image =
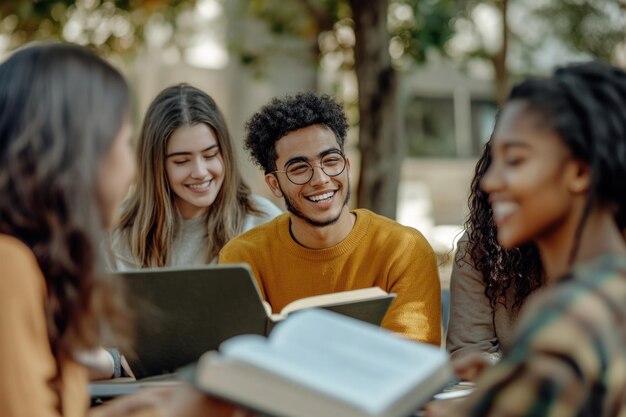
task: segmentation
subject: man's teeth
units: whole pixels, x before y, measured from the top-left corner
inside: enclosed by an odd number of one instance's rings
[[[331,198],[334,194],[334,192],[330,192],[326,193],[308,197],[308,199],[312,201],[317,202]]]
[[[502,202],[498,203],[493,203],[492,208],[493,214],[495,218],[502,218],[516,211],[518,207],[518,203],[506,202]]]

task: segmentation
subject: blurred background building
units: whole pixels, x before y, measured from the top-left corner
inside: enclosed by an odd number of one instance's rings
[[[366,207],[421,230],[444,260],[466,217],[468,188],[477,158],[492,129],[499,102],[503,100],[511,83],[522,76],[545,73],[556,65],[591,58],[603,59],[622,66],[626,61],[626,6],[623,0],[293,0],[78,0],[0,0],[0,54],[4,55],[29,41],[63,40],[92,46],[125,72],[135,94],[137,128],[148,104],[162,88],[180,82],[191,83],[212,95],[223,110],[236,143],[243,144],[245,121],[272,97],[304,91],[329,92],[344,101],[352,126],[347,146],[352,162],[352,178],[356,196],[352,204]],[[270,197],[261,174],[239,145],[239,158],[245,175],[255,192]]]

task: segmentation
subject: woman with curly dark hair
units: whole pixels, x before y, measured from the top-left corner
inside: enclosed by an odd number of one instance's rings
[[[626,206],[626,121],[626,71],[600,62],[589,62],[558,68],[550,77],[528,79],[514,86],[498,118],[491,142],[491,161],[480,182],[480,189],[487,194],[497,232],[497,242],[506,250],[533,243],[539,253],[545,282],[524,304],[515,325],[513,343],[495,366],[484,365],[476,377],[476,389],[471,395],[448,408],[441,404],[428,407],[428,416],[464,417],[526,416],[531,417],[614,417],[626,415],[626,247],[620,228]],[[483,356],[473,355],[471,361],[484,364]]]
[[[66,44],[39,44],[18,51],[0,66],[0,366],[0,415],[15,417],[78,417],[88,414],[87,370],[83,360],[85,353],[99,345],[103,334],[116,334],[116,343],[122,343],[128,320],[118,289],[105,274],[98,245],[105,229],[113,225],[119,205],[135,172],[130,142],[132,129],[129,119],[129,91],[123,76],[107,63],[83,47]],[[180,391],[151,390],[110,402],[89,412],[93,416],[126,416],[138,411],[143,417],[186,415],[197,406],[208,412],[231,409],[183,387]]]
[[[501,357],[502,351],[510,348],[513,341],[512,329],[519,310],[528,296],[542,285],[543,279],[542,269],[538,251],[533,244],[525,244],[518,248],[505,249],[497,243],[497,232],[487,194],[480,188],[480,184],[491,163],[490,143],[488,141],[476,166],[468,201],[469,215],[465,225],[466,232],[459,242],[453,266],[450,284],[451,304],[450,319],[447,336],[446,347],[453,358],[458,357],[466,351],[480,350],[490,362],[495,363]]]

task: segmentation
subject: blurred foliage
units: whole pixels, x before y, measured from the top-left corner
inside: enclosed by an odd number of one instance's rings
[[[320,33],[332,30],[334,24],[349,15],[349,9],[346,1],[338,0],[238,0],[233,14],[241,19],[240,25],[251,24],[255,26],[267,26],[270,36],[255,37],[252,40],[246,30],[232,31],[228,40],[229,50],[239,59],[241,64],[247,66],[255,77],[262,78],[266,75],[268,64],[276,54],[299,55],[293,48],[302,48],[303,44],[316,56],[315,63],[320,52],[317,39]],[[304,41],[293,45],[288,42],[294,39]],[[275,42],[275,37],[282,37],[281,41]],[[249,33],[256,33],[254,29]]]
[[[524,64],[522,73],[517,75],[524,76],[534,72],[538,52],[546,52],[542,48],[546,42],[557,42],[573,54],[583,54],[616,64],[616,50],[626,42],[626,0],[545,0],[538,2],[533,0],[515,1],[508,0],[508,9],[524,10],[524,22],[517,21],[509,14],[508,27],[509,43],[515,51],[517,61]],[[463,11],[456,21],[461,22],[478,39],[473,48],[462,51],[461,60],[479,59],[491,61],[496,52],[481,35],[485,28],[481,27],[481,22],[475,19],[474,12],[480,7],[489,7],[496,11],[501,5],[503,0],[467,0]]]
[[[626,0],[543,0],[539,2],[532,0],[466,0],[462,12],[455,18],[454,23],[458,35],[449,44],[449,52],[461,66],[490,67],[495,84],[497,101],[502,102],[508,93],[509,78],[516,79],[547,70],[565,60],[574,59],[587,56],[619,64],[618,51],[624,49],[626,37]]]
[[[330,54],[341,57],[341,68],[350,69],[354,66],[353,55],[354,39],[351,9],[348,0],[301,0],[286,2],[282,0],[250,0],[244,11],[247,16],[263,20],[271,33],[277,36],[294,36],[308,40],[313,44],[312,52],[317,53],[320,60],[326,55]],[[425,62],[430,49],[445,54],[444,45],[455,34],[451,22],[460,10],[461,0],[390,0],[388,22],[391,37],[390,52],[397,68],[403,68],[414,62]],[[268,50],[239,50],[243,64],[254,64],[263,60],[261,58]]]
[[[410,57],[421,64],[427,60],[427,51],[432,50],[445,54],[444,45],[454,35],[453,20],[460,10],[460,2],[453,0],[399,0],[390,2],[390,11],[389,24],[392,38],[392,42],[396,39],[401,41],[402,48],[400,56]],[[400,13],[394,12],[401,9]]]
[[[0,34],[4,39],[4,50],[12,49],[27,42],[41,40],[63,40],[78,43],[92,48],[103,54],[112,54],[125,55],[131,53],[146,40],[145,26],[155,20],[173,27],[177,27],[177,18],[181,12],[192,10],[195,4],[195,0],[80,0],[76,1],[60,0],[0,0]],[[174,41],[173,37],[167,41]]]
[[[508,7],[528,8],[526,19],[532,20],[532,25],[527,26],[522,22],[512,22],[508,27],[509,43],[514,45],[515,52],[526,63],[529,73],[533,70],[534,53],[541,48],[541,43],[549,38],[557,41],[574,53],[581,53],[615,63],[615,49],[626,40],[626,0],[545,0],[541,2],[525,0],[521,1],[509,1]],[[389,0],[388,26],[391,38],[390,51],[396,68],[408,68],[413,62],[422,63],[427,60],[429,51],[435,51],[443,56],[448,54],[447,42],[458,32],[457,23],[462,20],[478,40],[471,49],[462,51],[462,55],[454,57],[463,61],[475,59],[484,60],[493,63],[494,58],[500,51],[485,43],[481,36],[484,29],[474,19],[473,14],[477,7],[489,7],[495,10],[502,8],[503,0]],[[353,46],[341,32],[353,27],[348,0],[251,0],[244,3],[244,14],[264,21],[271,33],[277,36],[294,36],[320,44],[311,50],[318,53],[320,61],[327,54],[343,55],[342,67],[347,69],[353,66],[352,50]],[[244,64],[253,65],[264,62],[268,49],[249,49],[241,48],[237,51]],[[537,33],[524,33],[531,26],[536,29]]]
[[[284,34],[316,39],[320,31],[331,30],[334,23],[349,16],[349,7],[346,1],[338,0],[300,0],[287,2],[283,0],[249,0],[246,7],[248,13],[264,20],[269,26],[271,32],[278,35]]]
[[[622,0],[552,0],[535,10],[535,16],[539,19],[545,19],[547,30],[558,39],[567,47],[573,51],[584,52],[594,57],[610,62],[615,61],[615,49],[626,40],[626,2]]]
[[[176,45],[181,42],[177,37],[185,38],[186,25],[178,18],[186,12],[192,13],[196,0],[0,0],[0,48],[12,49],[26,42],[36,40],[63,39],[92,47],[103,53],[129,54],[144,42],[149,35],[145,29],[153,22],[167,26],[170,38],[165,41]],[[319,60],[327,53],[341,55],[343,68],[352,68],[353,37],[345,35],[352,27],[350,6],[347,0],[241,0],[240,5],[244,16],[254,17],[266,23],[271,33],[277,36],[294,36],[312,42],[312,52],[319,54]],[[530,18],[543,22],[541,29],[543,38],[553,37],[572,50],[614,62],[614,50],[625,38],[626,0],[545,0],[541,2],[525,1],[534,10]],[[397,68],[404,68],[415,62],[424,62],[430,50],[446,55],[446,44],[455,33],[455,22],[461,17],[472,23],[471,12],[479,5],[495,6],[502,0],[389,0],[388,25],[391,37],[390,52]],[[247,48],[235,40],[233,49],[245,65],[264,65],[264,55],[274,47]],[[511,41],[520,46],[522,54],[530,55],[538,43],[512,30]],[[490,59],[492,54],[482,44],[465,54],[469,58]]]

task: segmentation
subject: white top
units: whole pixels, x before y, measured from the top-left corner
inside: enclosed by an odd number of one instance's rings
[[[207,264],[205,259],[206,249],[204,218],[202,216],[191,219],[181,219],[181,226],[171,245],[168,266],[190,266]],[[115,232],[111,238],[111,245],[108,266],[111,270],[122,271],[141,268],[140,262],[131,254],[129,242],[121,239],[119,233]],[[257,195],[251,195],[252,204],[263,214],[246,214],[241,234],[280,215],[282,211],[267,198]],[[216,256],[208,263],[213,264],[217,262]]]

